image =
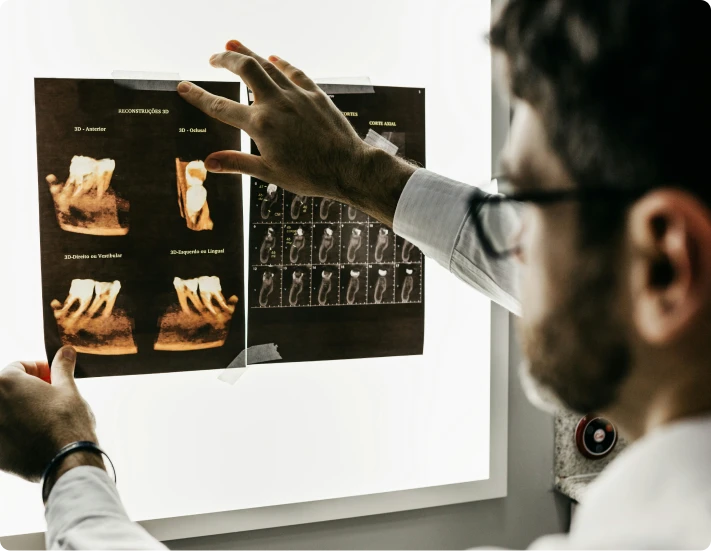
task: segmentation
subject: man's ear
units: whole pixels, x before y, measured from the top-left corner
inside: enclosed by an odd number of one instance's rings
[[[662,345],[672,342],[681,336],[697,319],[699,314],[707,308],[711,294],[711,212],[695,197],[683,191],[667,188],[649,193],[633,205],[628,216],[628,234],[630,249],[630,281],[632,293],[632,319],[640,338],[651,344]]]

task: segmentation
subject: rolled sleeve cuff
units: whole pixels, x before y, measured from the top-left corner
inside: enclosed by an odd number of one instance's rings
[[[420,249],[427,256],[434,259],[450,271],[454,247],[469,213],[471,200],[475,195],[483,193],[478,188],[449,179],[424,169],[418,169],[411,177],[404,189],[399,200],[394,218],[393,230],[398,235],[408,240]]]

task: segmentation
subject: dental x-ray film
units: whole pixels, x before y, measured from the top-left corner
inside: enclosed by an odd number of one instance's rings
[[[104,376],[224,368],[245,348],[244,253],[241,176],[207,173],[203,160],[215,150],[240,148],[240,132],[207,116],[181,99],[173,86],[151,86],[151,81],[136,81],[39,78],[35,80],[39,202],[45,342],[50,359],[61,345],[73,345],[78,353],[77,376]],[[200,87],[239,102],[238,83],[199,82]]]

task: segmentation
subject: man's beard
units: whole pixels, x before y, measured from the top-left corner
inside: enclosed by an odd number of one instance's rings
[[[631,351],[617,293],[618,285],[612,254],[598,251],[587,251],[590,261],[583,264],[577,264],[570,272],[565,285],[558,285],[557,290],[563,294],[557,306],[541,321],[532,326],[519,319],[519,328],[527,361],[523,367],[522,380],[530,400],[545,409],[560,409],[561,404],[572,410],[582,414],[602,412],[616,400],[620,388],[630,371]]]

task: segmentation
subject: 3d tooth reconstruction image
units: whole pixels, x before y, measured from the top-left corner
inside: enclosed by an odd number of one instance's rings
[[[203,186],[208,175],[203,161],[197,160],[186,162],[176,159],[176,168],[179,210],[181,215],[186,221],[187,227],[194,231],[212,230],[214,225],[210,217],[207,189]]]
[[[105,355],[137,354],[137,349],[133,336],[134,322],[123,309],[116,307],[116,301],[122,284],[118,281],[101,282],[90,279],[74,279],[71,283],[69,293],[63,303],[55,299],[51,303],[63,345],[72,345],[79,353]]]
[[[202,276],[197,278],[189,279],[174,278],[173,283],[177,296],[177,303],[170,306],[159,321],[159,335],[154,346],[155,350],[172,351],[184,351],[223,347],[228,334],[230,322],[239,298],[233,295],[227,301],[223,295],[220,280],[217,276]]]
[[[118,196],[111,187],[111,181],[116,165],[115,161],[109,158],[98,160],[83,156],[74,156],[71,161],[67,180],[61,183],[55,174],[48,174],[46,178],[54,203],[57,220],[61,229],[70,232],[100,236],[117,236],[126,235],[129,230],[127,218],[130,203]]]

